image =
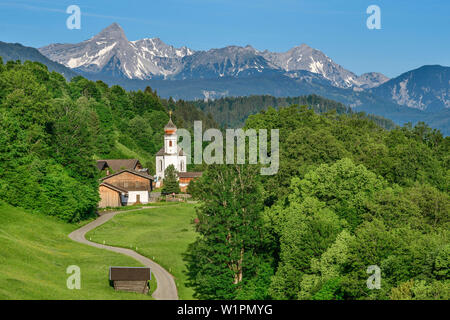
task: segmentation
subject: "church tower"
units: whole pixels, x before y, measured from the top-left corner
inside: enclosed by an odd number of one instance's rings
[[[165,170],[169,165],[173,165],[178,172],[186,172],[186,156],[181,148],[177,144],[177,128],[171,119],[172,111],[169,112],[170,117],[169,122],[165,125],[164,130],[164,145],[159,151],[156,155],[156,187],[160,186],[163,179]]]
[[[178,150],[177,145],[177,135],[176,133],[177,129],[173,122],[172,121],[171,116],[172,112],[170,110],[169,115],[170,113],[170,119],[169,121],[164,128],[165,133],[164,138],[164,150],[165,154],[170,155],[176,155]]]

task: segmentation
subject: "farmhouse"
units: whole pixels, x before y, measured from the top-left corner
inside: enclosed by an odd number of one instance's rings
[[[100,196],[101,200],[99,204],[99,208],[123,206],[138,204],[145,204],[149,202],[149,194],[152,190],[153,181],[153,177],[145,173],[127,169],[105,176],[99,180],[101,181],[99,188]]]

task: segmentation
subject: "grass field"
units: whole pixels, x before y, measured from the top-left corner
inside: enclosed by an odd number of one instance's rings
[[[151,299],[150,295],[144,295],[135,293],[117,292],[109,286],[108,275],[108,266],[141,266],[138,262],[131,258],[115,253],[76,243],[68,238],[68,234],[81,226],[64,223],[51,217],[28,213],[0,202],[0,299]],[[81,270],[81,290],[69,290],[66,285],[67,278],[71,275],[65,273],[69,265],[78,265]],[[151,291],[154,291],[155,281],[151,282]]]
[[[118,215],[103,225],[93,230],[86,235],[87,238],[99,243],[105,242],[109,245],[130,248],[138,248],[139,253],[149,258],[154,260],[175,276],[180,299],[192,299],[193,290],[185,286],[186,277],[185,273],[185,264],[183,260],[183,255],[186,251],[187,245],[195,240],[195,234],[192,221],[195,217],[194,204],[181,203],[180,204],[129,212],[125,212]]]

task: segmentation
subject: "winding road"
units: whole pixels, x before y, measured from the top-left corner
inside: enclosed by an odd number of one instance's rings
[[[120,213],[142,210],[143,209],[138,209],[134,210],[122,211],[106,213],[90,223],[76,230],[69,234],[69,238],[77,242],[99,248],[123,254],[131,257],[143,264],[145,266],[151,268],[151,271],[155,277],[157,282],[157,289],[153,292],[152,297],[157,300],[178,300],[178,294],[174,279],[174,277],[160,265],[130,249],[123,248],[104,245],[86,240],[85,237],[86,233],[110,220],[116,215]]]

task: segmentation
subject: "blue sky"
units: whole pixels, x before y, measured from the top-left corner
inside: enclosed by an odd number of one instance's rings
[[[148,37],[158,37],[167,43],[178,47],[185,45],[196,50],[203,50],[231,45],[250,45],[260,50],[285,51],[294,46],[305,43],[322,51],[342,66],[358,74],[371,71],[382,72],[390,78],[425,64],[438,64],[450,66],[450,0],[369,0],[176,0],[116,1],[108,0],[70,0],[0,1],[0,41],[21,43],[28,46],[39,47],[52,43],[75,43],[89,38],[113,22],[120,23],[130,41]],[[73,3],[81,8],[81,30],[66,29],[66,8]],[[367,7],[374,4],[381,8],[381,30],[370,30],[366,27]]]

